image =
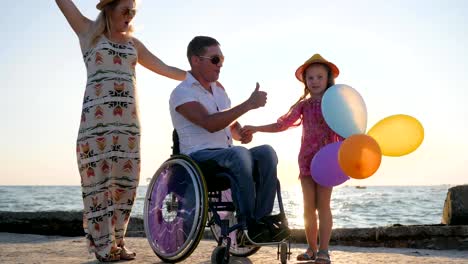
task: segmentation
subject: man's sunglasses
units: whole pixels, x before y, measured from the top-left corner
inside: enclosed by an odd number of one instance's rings
[[[212,62],[211,63],[216,65],[220,62],[224,62],[224,57],[217,55],[215,55],[211,57],[203,56],[199,56],[197,57],[208,59]]]

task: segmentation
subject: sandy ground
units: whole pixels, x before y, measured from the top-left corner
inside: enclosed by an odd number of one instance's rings
[[[87,253],[84,237],[63,237],[5,233],[0,233],[0,263],[98,263],[93,256]],[[419,249],[367,248],[338,246],[330,247],[332,263],[446,263],[468,263],[468,251],[448,250],[425,250]],[[153,252],[145,238],[128,237],[127,242],[128,248],[137,251],[137,260],[128,263],[163,263]],[[281,263],[277,260],[276,247],[262,247],[258,252],[248,258],[231,257],[231,263]],[[217,244],[212,240],[202,240],[192,255],[181,263],[210,263],[211,252]],[[306,244],[292,244],[292,253],[291,260],[287,263],[314,263],[312,262],[299,262],[295,261],[296,256],[305,250]]]

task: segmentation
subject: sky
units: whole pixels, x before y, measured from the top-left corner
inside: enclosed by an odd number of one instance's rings
[[[349,180],[347,185],[407,185],[468,184],[468,106],[466,102],[468,94],[468,2],[463,0],[363,1],[332,0],[328,1],[303,0],[293,1],[259,0],[217,1],[167,1],[141,0],[138,6],[135,35],[151,51],[166,63],[187,70],[189,66],[185,53],[187,45],[194,36],[203,35],[214,37],[220,42],[225,59],[220,78],[234,105],[245,101],[254,89],[257,80],[269,96],[266,107],[247,113],[238,120],[242,124],[260,125],[275,122],[302,95],[303,87],[294,77],[295,69],[316,52],[339,66],[341,73],[335,82],[352,86],[362,95],[367,107],[368,129],[385,117],[396,114],[406,114],[416,118],[424,125],[425,135],[423,143],[414,153],[397,158],[384,156],[377,172],[366,180]],[[0,19],[2,42],[0,50],[0,76],[3,98],[0,133],[2,141],[0,185],[80,185],[80,180],[76,163],[75,146],[86,79],[86,72],[77,38],[53,1],[16,0],[3,2],[4,12]],[[142,129],[141,151],[142,163],[140,185],[144,185],[170,154],[172,126],[168,106],[169,94],[178,83],[137,66],[137,77]],[[248,147],[269,143],[276,149],[279,159],[279,177],[283,185],[299,186],[297,160],[302,130],[298,128],[279,133],[269,134],[256,133]],[[96,1],[76,0],[75,5],[91,20],[97,16]]]

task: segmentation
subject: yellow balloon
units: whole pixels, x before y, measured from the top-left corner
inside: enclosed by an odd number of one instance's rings
[[[375,139],[378,143],[384,156],[402,156],[410,153],[417,149],[421,144],[424,138],[424,129],[420,122],[415,118],[408,115],[399,114],[384,118],[373,126],[368,132],[367,134]]]
[[[353,178],[358,179],[364,179],[370,177],[376,172],[380,165],[382,156],[380,148],[377,142],[370,136],[363,134],[355,134],[343,140],[338,153],[338,162],[344,173]]]

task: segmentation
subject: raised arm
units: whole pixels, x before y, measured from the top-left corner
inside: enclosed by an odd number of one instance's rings
[[[181,105],[176,108],[179,113],[191,122],[203,128],[212,133],[223,129],[227,127],[237,119],[244,114],[254,108],[252,108],[247,101],[235,107],[225,111],[219,112],[210,115],[204,106],[198,102],[188,102]]]
[[[188,102],[181,105],[176,108],[177,111],[188,120],[212,133],[228,127],[242,115],[251,110],[264,106],[266,103],[266,93],[259,90],[258,82],[256,89],[246,101],[230,109],[212,114],[209,114],[205,107],[198,102]]]
[[[153,54],[146,48],[142,42],[135,38],[133,38],[136,47],[138,52],[138,63],[139,63],[146,68],[156,73],[167,77],[173,79],[181,81],[185,79],[186,72],[178,68],[166,65],[165,63]]]
[[[79,10],[71,0],[56,0],[56,2],[58,6],[64,15],[70,25],[74,31],[77,35],[81,35],[88,31],[90,26],[93,22],[84,16],[82,14]]]

